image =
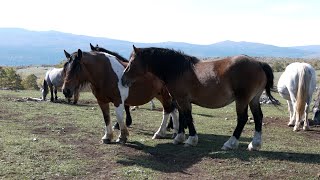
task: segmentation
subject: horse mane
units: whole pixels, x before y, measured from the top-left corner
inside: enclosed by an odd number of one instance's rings
[[[159,76],[162,80],[166,82],[177,78],[187,71],[194,70],[194,65],[200,61],[198,58],[184,54],[182,51],[177,51],[172,49],[164,48],[148,47],[150,48],[141,48],[136,52],[136,56],[142,56],[141,59],[144,65],[146,65],[155,75]]]
[[[113,51],[108,50],[104,48],[100,47],[98,45],[95,47],[91,46],[93,47],[95,51],[108,53],[109,54],[114,56],[123,62],[129,62],[129,60],[128,60],[122,56],[117,53]]]

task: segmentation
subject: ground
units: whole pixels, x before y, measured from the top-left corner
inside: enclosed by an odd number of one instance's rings
[[[313,125],[311,131],[292,132],[292,127],[287,127],[288,119],[287,108],[285,102],[281,100],[283,106],[263,105],[264,120],[263,131],[263,145],[261,151],[250,152],[245,149],[252,139],[254,128],[254,123],[248,123],[241,136],[239,149],[232,151],[224,151],[220,149],[225,141],[230,137],[236,124],[234,104],[218,109],[213,110],[193,106],[193,115],[199,136],[199,144],[195,147],[186,148],[181,145],[173,145],[169,132],[167,138],[158,140],[151,139],[160,124],[162,114],[159,102],[156,102],[158,109],[154,111],[149,110],[149,104],[144,105],[138,110],[132,112],[133,124],[129,129],[130,134],[128,143],[124,145],[114,143],[110,144],[101,144],[100,140],[104,132],[104,125],[101,112],[90,92],[82,93],[78,105],[67,104],[62,97],[57,103],[29,101],[22,98],[27,97],[39,97],[41,92],[33,91],[0,91],[0,178],[5,179],[156,179],[304,179],[317,179],[320,172],[320,127]],[[112,107],[111,114],[113,123],[115,120],[115,114]],[[115,139],[118,134],[115,130]]]

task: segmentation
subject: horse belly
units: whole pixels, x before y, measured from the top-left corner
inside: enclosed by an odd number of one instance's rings
[[[195,98],[193,98],[192,103],[196,104],[202,107],[215,109],[216,108],[220,108],[230,104],[231,103],[235,100],[232,92],[227,90],[220,90],[215,91],[211,91],[211,93],[203,93],[203,92]]]

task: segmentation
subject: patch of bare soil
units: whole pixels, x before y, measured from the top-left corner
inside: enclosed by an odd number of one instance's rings
[[[283,128],[289,128],[293,129],[293,127],[288,127],[289,118],[273,118],[267,117],[263,119],[264,126],[268,127],[269,126],[275,126]],[[320,139],[320,127],[319,125],[315,125],[313,121],[309,119],[310,130],[306,131],[303,131],[302,128],[302,124],[300,130],[299,134],[300,133],[305,136],[309,138],[316,139]]]

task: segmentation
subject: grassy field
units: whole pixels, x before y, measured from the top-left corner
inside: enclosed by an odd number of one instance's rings
[[[287,127],[288,116],[286,104],[278,95],[273,95],[282,102],[283,106],[263,105],[264,120],[263,133],[263,145],[260,152],[250,152],[245,149],[251,140],[254,129],[254,124],[247,124],[240,140],[239,149],[234,151],[224,151],[220,150],[223,144],[231,135],[236,125],[236,117],[234,104],[218,109],[207,109],[193,106],[193,115],[199,136],[199,143],[197,147],[185,148],[181,145],[173,145],[169,133],[168,138],[159,140],[151,140],[152,136],[160,124],[162,115],[159,102],[155,101],[159,110],[153,111],[149,110],[149,104],[144,105],[138,110],[132,112],[133,124],[129,129],[130,133],[129,141],[126,145],[112,144],[100,144],[100,140],[104,133],[104,124],[101,112],[92,94],[88,92],[81,94],[79,105],[68,105],[62,99],[58,103],[26,101],[24,97],[40,97],[40,91],[0,91],[0,179],[183,179],[187,178],[192,179],[318,179],[320,174],[320,127],[313,126],[311,131],[305,132],[293,132],[291,128]],[[115,122],[115,114],[112,107],[111,121]],[[117,130],[114,135],[119,135]]]

